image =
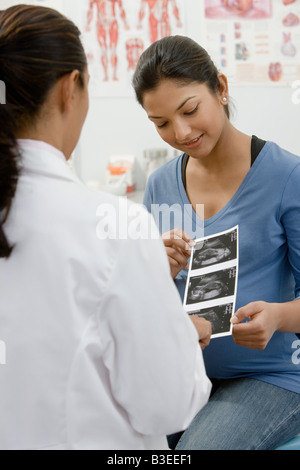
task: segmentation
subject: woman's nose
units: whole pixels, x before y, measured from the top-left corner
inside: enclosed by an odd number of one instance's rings
[[[190,135],[191,135],[191,129],[189,125],[183,120],[178,120],[178,121],[174,123],[174,132],[175,138],[178,143],[182,143],[188,140]]]

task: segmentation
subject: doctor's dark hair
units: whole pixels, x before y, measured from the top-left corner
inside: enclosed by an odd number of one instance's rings
[[[168,36],[153,43],[142,53],[133,76],[132,83],[136,96],[138,102],[143,106],[144,93],[155,89],[163,80],[170,79],[175,81],[180,85],[185,85],[196,82],[207,85],[211,92],[216,93],[219,91],[219,83],[218,76],[219,72],[206,50],[193,40],[185,36]],[[224,105],[226,116],[230,117],[228,105]]]
[[[4,226],[16,190],[21,161],[16,140],[19,131],[35,124],[48,95],[55,84],[60,78],[74,70],[79,70],[79,86],[83,88],[84,84],[84,73],[87,65],[86,56],[80,38],[80,31],[72,22],[55,10],[40,6],[18,5],[0,12],[0,79],[5,85],[5,99],[4,104],[0,104],[0,258],[7,258],[11,253],[12,249],[4,233]]]

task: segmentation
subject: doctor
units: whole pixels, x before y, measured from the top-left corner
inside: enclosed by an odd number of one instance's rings
[[[164,248],[152,219],[145,211],[129,208],[142,232],[145,227],[152,237],[114,237],[110,225],[124,233],[124,226],[128,221],[120,212],[125,205],[112,196],[87,189],[70,171],[67,162],[78,140],[88,109],[88,77],[86,59],[77,28],[67,18],[48,8],[19,5],[0,12],[0,78],[6,85],[6,105],[0,106],[0,339],[6,347],[6,363],[0,365],[0,449],[167,449],[166,435],[186,428],[200,408],[207,402],[211,386],[205,372],[199,340],[206,345],[210,335],[208,323],[203,322],[203,334],[199,337],[193,324],[183,311],[180,300],[172,281]],[[108,206],[110,217],[103,226],[99,217]]]

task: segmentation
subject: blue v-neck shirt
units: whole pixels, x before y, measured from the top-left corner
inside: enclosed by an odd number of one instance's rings
[[[182,155],[167,163],[150,175],[145,192],[144,205],[153,215],[162,233],[177,227],[182,228],[195,239],[227,230],[237,225],[239,226],[239,264],[236,309],[250,302],[260,300],[268,302],[286,302],[300,297],[300,158],[282,149],[273,142],[266,142],[237,191],[227,204],[214,216],[204,221],[197,216],[191,206],[182,181]],[[207,372],[210,378],[228,378],[251,376],[295,392],[300,393],[300,340],[295,334],[289,333],[275,332],[265,350],[259,351],[236,345],[231,336],[212,339],[209,346],[203,351]],[[181,270],[175,281],[182,299],[184,294],[187,275],[187,270]],[[173,209],[170,218],[170,205]]]

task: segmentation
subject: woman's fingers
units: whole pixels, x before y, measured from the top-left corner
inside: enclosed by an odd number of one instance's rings
[[[162,239],[165,246],[169,261],[171,273],[173,280],[183,268],[188,268],[188,260],[191,254],[191,250],[194,243],[193,239],[182,230],[177,228],[163,234]]]

